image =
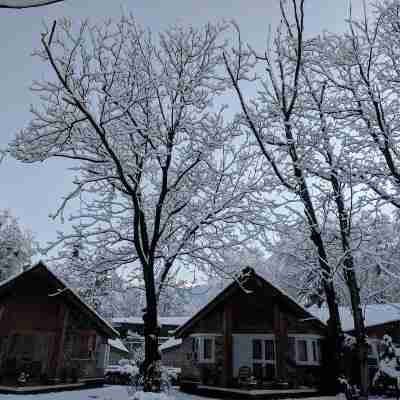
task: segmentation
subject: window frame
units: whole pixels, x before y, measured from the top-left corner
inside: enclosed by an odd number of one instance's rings
[[[248,335],[251,343],[251,356],[250,361],[253,375],[256,376],[255,369],[255,364],[261,368],[261,374],[263,378],[265,374],[264,370],[268,366],[273,367],[273,375],[276,376],[276,364],[277,366],[276,359],[277,358],[276,351],[276,339],[274,334],[255,334],[251,335]],[[254,341],[259,340],[261,344],[261,358],[254,358]],[[273,353],[273,359],[267,359],[266,344],[267,341],[272,342],[273,350],[272,355]]]
[[[321,341],[323,338],[322,336],[313,334],[290,334],[287,336],[294,339],[294,347],[295,353],[294,355],[290,354],[290,356],[295,361],[297,365],[312,366],[319,366],[322,364]],[[305,341],[306,343],[307,361],[301,360],[299,359],[298,342]],[[318,357],[315,360],[315,355]]]
[[[202,335],[196,334],[191,336],[193,342],[192,346],[193,356],[194,361],[201,363],[215,363],[215,337],[220,335],[212,335],[206,334]],[[211,347],[211,358],[205,358],[205,341],[210,339]]]

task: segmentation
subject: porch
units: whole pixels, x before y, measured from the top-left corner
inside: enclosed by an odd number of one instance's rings
[[[8,386],[4,384],[0,384],[0,394],[19,394],[23,395],[27,394],[31,394],[48,393],[65,391],[78,390],[99,387],[104,385],[104,379],[100,378],[93,378],[84,380],[74,383],[48,384],[31,384],[24,386]]]
[[[183,381],[183,391],[208,397],[218,398],[241,399],[249,399],[256,400],[260,399],[264,400],[269,399],[300,398],[316,397],[320,395],[320,392],[316,389],[309,388],[289,389],[279,389],[247,388],[232,388],[202,385],[185,386]]]
[[[47,386],[77,384],[82,381],[93,379],[103,378],[103,341],[95,336],[84,335],[84,331],[70,337],[77,340],[61,340],[54,332],[34,331],[14,331],[7,336],[0,336],[0,384],[3,388],[15,387],[17,392],[27,388]],[[93,338],[90,344],[81,338]]]

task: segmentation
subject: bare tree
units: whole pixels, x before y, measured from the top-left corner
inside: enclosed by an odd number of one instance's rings
[[[376,1],[373,6],[375,12],[370,19],[365,6],[363,19],[357,20],[350,14],[348,21],[348,32],[340,35],[328,34],[315,40],[316,55],[313,67],[336,90],[334,107],[329,108],[329,113],[336,118],[346,121],[348,131],[347,140],[352,150],[353,158],[358,162],[354,165],[353,178],[365,184],[370,190],[370,198],[400,209],[399,191],[400,183],[399,145],[398,132],[399,121],[398,112],[398,95],[400,66],[399,62],[400,50],[398,43],[400,32],[398,24],[400,5],[398,1]]]
[[[36,53],[53,68],[53,79],[35,83],[32,88],[41,97],[42,109],[34,109],[32,122],[16,137],[9,150],[16,158],[25,162],[34,162],[52,158],[70,159],[79,175],[75,181],[76,189],[65,198],[56,214],[62,217],[66,205],[74,198],[81,197],[81,208],[72,234],[60,234],[58,242],[68,244],[72,250],[69,257],[79,257],[82,245],[96,248],[90,257],[99,268],[131,266],[136,274],[132,279],[143,279],[146,299],[145,323],[146,367],[151,366],[158,357],[158,333],[157,310],[158,296],[171,273],[188,265],[207,268],[209,257],[232,246],[238,246],[247,238],[235,225],[251,214],[246,198],[255,188],[251,154],[235,144],[232,138],[237,128],[224,122],[223,115],[224,106],[217,108],[214,100],[226,89],[226,83],[220,75],[223,63],[222,54],[226,43],[219,38],[226,26],[208,24],[202,29],[174,27],[159,35],[157,39],[139,27],[131,16],[124,16],[117,25],[91,26],[84,21],[75,34],[70,20],[64,20],[42,36],[42,50]],[[149,374],[146,387],[151,390],[152,382]]]
[[[275,229],[279,229],[279,225],[285,229],[294,229],[294,224],[283,224],[282,221],[289,220],[291,214],[306,221],[310,236],[318,255],[318,262],[322,277],[322,282],[330,315],[328,323],[328,335],[332,351],[328,354],[333,358],[329,362],[335,377],[339,375],[339,362],[341,351],[342,333],[333,279],[333,272],[329,263],[327,251],[323,240],[317,201],[313,197],[307,170],[307,166],[316,161],[312,159],[315,154],[304,142],[308,131],[308,123],[301,115],[302,101],[301,96],[303,88],[301,76],[305,43],[304,38],[304,0],[291,0],[291,12],[293,16],[293,23],[289,19],[289,14],[284,1],[280,1],[282,22],[273,41],[272,46],[261,55],[243,45],[238,27],[238,47],[229,54],[225,53],[225,64],[242,110],[240,121],[254,139],[266,164],[265,173],[273,177],[266,179],[267,185],[265,189],[266,193],[275,193],[280,201],[269,200],[269,208],[275,216],[279,213],[278,209],[282,208],[280,224],[276,224]],[[265,80],[255,78],[261,85],[258,99],[248,102],[241,87],[242,82],[252,80],[249,76],[254,67],[253,56],[260,62],[264,64],[267,76]],[[330,379],[331,384],[336,385],[335,380]]]
[[[23,271],[23,268],[30,265],[31,258],[35,253],[35,243],[32,234],[28,231],[22,229],[16,218],[12,216],[10,212],[6,210],[2,210],[0,213],[0,281],[6,279]]]
[[[311,145],[318,156],[318,166],[311,165],[310,169],[322,182],[318,185],[320,194],[325,194],[325,203],[329,207],[330,201],[334,205],[333,214],[337,224],[342,250],[339,264],[343,272],[343,277],[350,295],[350,301],[354,322],[356,337],[358,360],[358,364],[360,368],[360,383],[362,394],[367,396],[369,384],[367,356],[368,350],[363,313],[362,314],[360,290],[356,273],[356,269],[352,242],[351,227],[353,219],[353,213],[358,211],[365,204],[356,200],[357,196],[354,191],[362,185],[353,185],[352,176],[353,166],[347,142],[344,138],[343,132],[346,128],[333,119],[326,110],[331,110],[331,105],[337,100],[329,95],[329,87],[326,81],[315,74],[310,73],[307,61],[301,68],[306,90],[303,97],[303,103],[307,104],[303,109],[303,113],[307,114],[310,121],[309,131],[312,141]]]

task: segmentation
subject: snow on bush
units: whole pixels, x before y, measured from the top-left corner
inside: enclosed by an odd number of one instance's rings
[[[379,381],[384,381],[385,379],[390,378],[395,379],[397,383],[397,381],[400,377],[400,350],[394,346],[391,336],[387,335],[383,336],[382,342],[383,350],[380,355],[379,368],[373,379],[373,386],[377,385]]]

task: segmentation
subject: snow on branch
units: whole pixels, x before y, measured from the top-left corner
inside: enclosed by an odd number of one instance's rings
[[[29,8],[45,6],[57,3],[64,1],[65,0],[0,0],[0,8],[18,9],[22,9]]]

